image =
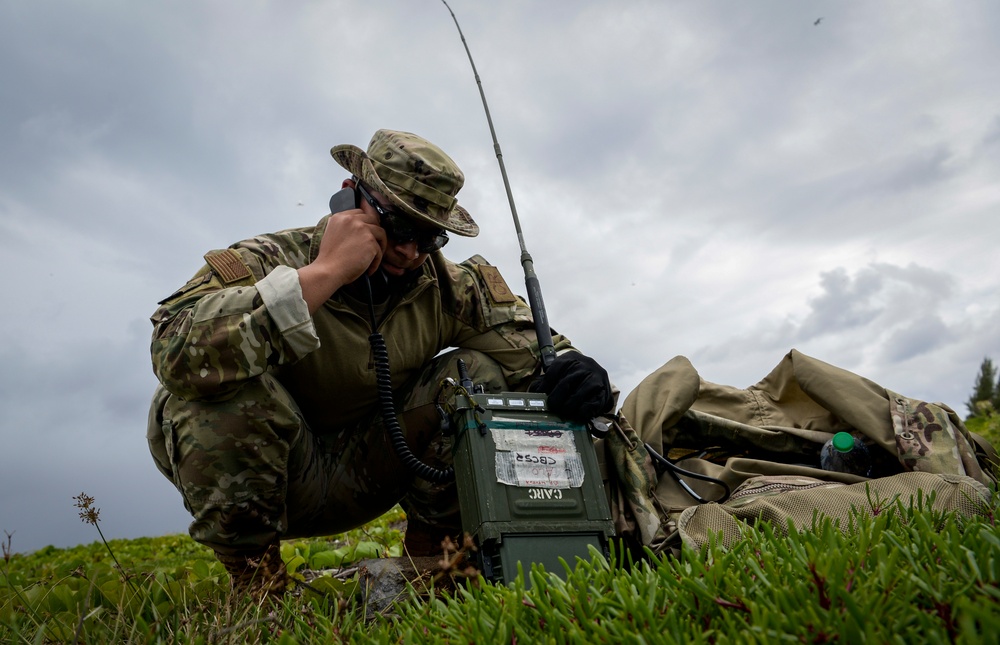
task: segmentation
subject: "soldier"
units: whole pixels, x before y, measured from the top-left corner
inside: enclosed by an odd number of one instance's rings
[[[450,438],[442,434],[435,399],[441,379],[456,374],[457,357],[468,363],[474,380],[492,391],[536,389],[549,393],[552,410],[582,421],[612,410],[615,403],[606,371],[556,333],[553,338],[558,357],[541,378],[539,352],[528,306],[510,291],[500,273],[478,255],[458,265],[441,255],[449,233],[476,237],[480,228],[456,199],[465,177],[447,154],[426,140],[405,132],[378,130],[366,151],[349,144],[332,148],[331,155],[352,175],[341,184],[352,198],[346,209],[323,217],[317,225],[258,236],[205,255],[206,265],[153,314],[152,364],[160,383],[150,410],[148,441],[158,469],[176,485],[192,518],[190,536],[213,549],[231,575],[234,587],[258,594],[280,594],[288,581],[278,547],[280,539],[336,534],[370,521],[400,502],[408,515],[404,546],[412,556],[439,553],[441,539],[461,532],[454,483],[434,484],[411,475],[388,441],[378,401],[370,335],[376,327],[386,340],[398,421],[413,453],[430,466],[443,467],[451,461]]]

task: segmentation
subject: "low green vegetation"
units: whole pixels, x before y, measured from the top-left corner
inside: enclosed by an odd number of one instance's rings
[[[969,418],[988,416],[992,413],[1000,412],[1000,375],[991,358],[985,357],[976,376],[972,391],[966,402],[966,406],[969,411]]]
[[[976,376],[972,391],[966,403],[969,413],[964,423],[970,431],[983,436],[995,447],[1000,448],[1000,374],[990,358],[985,357]]]
[[[971,431],[981,435],[988,439],[994,447],[1000,447],[1000,375],[991,358],[985,357],[975,378],[971,394],[967,400],[966,405],[969,413],[965,421],[966,427]]]
[[[209,551],[184,536],[119,540],[66,549],[47,548],[29,555],[12,554],[8,535],[0,578],[0,643],[70,642],[287,643],[504,643],[571,642],[666,643],[993,642],[1000,631],[1000,533],[995,514],[1000,505],[995,497],[983,516],[967,519],[923,509],[899,509],[855,521],[843,531],[824,520],[807,530],[779,538],[767,523],[748,529],[746,539],[729,551],[719,546],[633,563],[598,556],[556,576],[535,569],[528,590],[521,577],[509,586],[495,586],[478,579],[460,579],[457,592],[421,585],[395,604],[391,615],[369,615],[352,561],[401,553],[401,512],[397,510],[367,526],[332,540],[289,541],[283,544],[282,557],[300,579],[310,569],[338,567],[341,575],[310,578],[309,587],[275,605],[258,605],[229,593],[227,574]]]
[[[984,437],[995,447],[1000,446],[1000,413],[993,411],[988,412],[968,419],[964,422],[968,430]]]

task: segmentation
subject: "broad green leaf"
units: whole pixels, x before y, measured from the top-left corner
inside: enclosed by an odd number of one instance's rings
[[[302,566],[306,564],[306,559],[301,555],[296,554],[289,560],[285,562],[288,573],[293,574],[297,572]]]
[[[345,547],[333,550],[320,552],[311,557],[309,564],[310,568],[315,569],[325,569],[341,567],[347,556],[348,551]]]

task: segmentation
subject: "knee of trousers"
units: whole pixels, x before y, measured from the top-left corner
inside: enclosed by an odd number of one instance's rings
[[[269,374],[246,383],[233,397],[222,401],[186,401],[159,388],[154,396],[149,417],[147,436],[153,458],[159,470],[171,480],[181,493],[186,507],[193,516],[192,535],[201,541],[231,543],[235,536],[208,535],[231,532],[224,526],[235,521],[234,515],[253,515],[256,523],[270,527],[268,531],[282,533],[285,513],[284,505],[290,449],[307,430],[300,411],[286,390]],[[195,532],[205,534],[202,541]]]
[[[399,395],[402,404],[399,410],[399,424],[415,452],[427,449],[425,456],[435,461],[445,456],[445,463],[450,463],[450,444],[441,435],[441,419],[436,405],[443,381],[447,378],[458,380],[457,360],[461,359],[465,364],[474,383],[483,386],[486,392],[492,393],[509,390],[502,368],[494,359],[479,351],[466,349],[456,349],[435,357],[408,383],[403,388]]]
[[[442,381],[447,378],[458,380],[457,359],[464,360],[473,383],[483,386],[486,392],[493,393],[510,390],[501,366],[486,354],[474,350],[456,349],[438,356],[422,370],[409,390],[403,393],[403,411],[400,421],[409,442],[422,461],[434,467],[444,467],[451,464],[452,439],[441,434],[440,418],[435,406]],[[458,502],[454,482],[434,483],[415,477],[401,502],[409,517],[432,528],[455,532],[460,528]]]
[[[494,359],[479,351],[467,349],[455,349],[436,357],[423,368],[412,383],[403,394],[404,412],[425,405],[435,403],[442,381],[449,377],[457,381],[459,377],[457,363],[459,359],[463,360],[474,383],[483,385],[486,392],[510,391],[502,367]]]

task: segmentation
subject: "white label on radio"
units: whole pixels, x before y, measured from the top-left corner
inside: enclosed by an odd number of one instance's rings
[[[574,488],[582,486],[584,475],[583,463],[570,431],[552,430],[495,429],[491,430],[496,447],[496,473],[498,482],[519,487],[544,488]]]

